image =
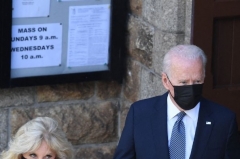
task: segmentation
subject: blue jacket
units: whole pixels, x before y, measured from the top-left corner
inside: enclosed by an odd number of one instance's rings
[[[123,131],[113,159],[169,159],[167,124],[167,92],[163,95],[143,100],[133,103],[128,113]],[[190,159],[240,159],[240,150],[238,132],[235,114],[228,109],[220,105],[203,98],[200,100],[200,107],[197,127],[190,157]],[[211,122],[211,124],[206,124],[206,122]]]

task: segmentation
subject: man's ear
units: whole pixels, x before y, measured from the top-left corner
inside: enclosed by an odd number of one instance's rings
[[[168,90],[169,90],[169,83],[166,73],[163,72],[162,75],[162,82],[164,87]]]

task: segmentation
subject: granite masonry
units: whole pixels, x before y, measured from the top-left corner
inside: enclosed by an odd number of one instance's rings
[[[0,152],[6,148],[11,137],[17,130],[20,126],[29,120],[39,116],[48,116],[57,120],[66,134],[68,139],[74,146],[76,152],[75,159],[110,159],[112,158],[124,125],[125,119],[130,106],[134,101],[163,94],[166,91],[161,84],[162,58],[169,48],[178,44],[190,43],[191,30],[192,4],[192,0],[129,0],[129,13],[128,15],[126,45],[127,46],[126,67],[123,83],[118,83],[114,81],[99,81],[72,83],[59,85],[50,85],[31,87],[4,89],[0,89]]]

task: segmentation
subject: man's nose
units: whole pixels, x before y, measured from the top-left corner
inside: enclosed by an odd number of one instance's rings
[[[195,83],[193,81],[189,81],[188,85],[193,85]]]

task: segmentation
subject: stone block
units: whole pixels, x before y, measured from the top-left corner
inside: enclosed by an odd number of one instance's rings
[[[162,27],[161,26],[161,16],[163,16],[162,13],[161,9],[163,8],[162,5],[162,0],[144,0],[143,3],[143,9],[142,14],[145,19],[150,23],[157,27],[158,28]]]
[[[129,1],[130,5],[130,10],[132,14],[137,15],[138,15],[138,16],[142,14],[142,0],[131,0]]]
[[[7,125],[8,121],[8,111],[5,109],[0,109],[0,153],[7,148],[8,142],[8,129]]]
[[[102,82],[97,82],[97,97],[103,100],[112,98],[116,98],[119,97],[121,90],[121,84],[117,83],[119,82],[113,81],[100,81]]]
[[[145,0],[143,4],[143,16],[152,24],[163,31],[174,32],[179,32],[183,33],[185,28],[185,1],[177,0]]]
[[[187,44],[191,44],[191,38],[187,36],[185,36],[185,41],[184,39],[185,42],[183,43]]]
[[[131,57],[138,61],[144,65],[148,67],[151,67],[152,65],[152,56],[153,42],[154,28],[142,20],[138,18],[131,16],[129,21],[128,28],[129,34],[128,38],[128,42],[129,46],[128,47],[128,51]]]
[[[87,99],[91,98],[94,94],[94,90],[95,86],[94,82],[84,82],[80,83],[75,83],[58,85],[54,85],[38,86],[37,89],[37,102],[50,102],[61,101],[72,100]]]
[[[163,32],[159,30],[157,31],[156,32],[154,38],[154,45],[153,62],[153,66],[154,70],[157,74],[161,75],[162,71],[162,61],[164,57],[164,55],[168,52],[170,48],[179,44],[184,44],[184,34],[175,34],[171,33]]]
[[[189,37],[189,38],[191,37],[191,33],[192,19],[193,18],[192,15],[192,0],[186,0],[186,9],[185,24],[185,36]]]
[[[81,147],[76,150],[76,155],[75,159],[111,159],[113,158],[116,147],[116,145],[114,144],[102,144],[94,146],[89,146]]]
[[[185,27],[185,1],[181,0],[162,0],[161,15],[161,29],[164,31],[177,32],[184,33]]]
[[[141,83],[141,91],[140,89],[141,95],[141,99],[149,98],[152,97],[160,95],[166,92],[167,91],[162,84],[161,76],[155,73],[150,71],[151,70],[145,69],[143,67],[142,72]]]
[[[83,102],[83,103],[63,105],[58,105],[54,104],[54,106],[35,107],[21,108],[15,108],[11,110],[11,114],[10,119],[12,134],[16,133],[19,127],[25,123],[29,120],[41,116],[46,116],[51,117],[56,120],[57,120],[60,125],[65,133],[69,141],[74,145],[85,143],[93,143],[112,142],[117,140],[117,102]]]
[[[122,131],[125,125],[126,118],[129,111],[130,107],[132,103],[128,102],[129,101],[124,101],[121,108],[120,118],[120,122],[119,127],[120,125],[119,130],[119,136],[121,136]]]
[[[125,83],[123,87],[124,91],[123,92],[125,98],[130,101],[133,102],[137,100],[138,100],[139,96],[140,86],[140,80],[141,74],[140,76],[141,70],[141,68],[138,63],[134,61],[129,59],[127,63],[127,71]]]
[[[12,106],[29,105],[33,104],[34,102],[34,91],[32,87],[24,88],[23,87],[21,88],[4,89],[0,89],[0,107]]]

